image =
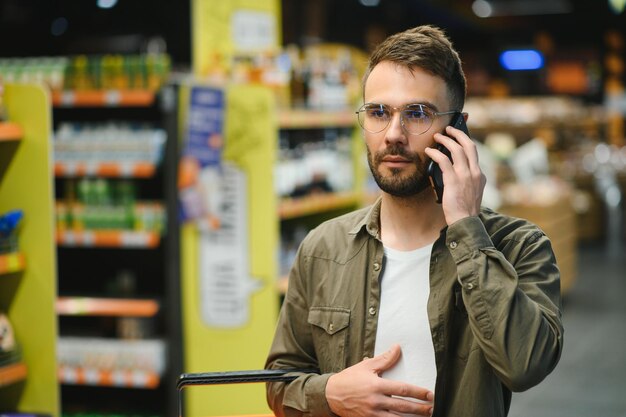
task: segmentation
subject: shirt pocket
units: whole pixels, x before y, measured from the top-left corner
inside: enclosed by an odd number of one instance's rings
[[[350,310],[345,308],[331,307],[311,307],[308,316],[308,322],[311,326],[315,350],[319,364],[318,363],[321,373],[338,372],[346,367],[349,339]]]

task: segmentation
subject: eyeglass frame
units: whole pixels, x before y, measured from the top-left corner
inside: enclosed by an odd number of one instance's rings
[[[372,131],[365,128],[360,120],[359,114],[365,111],[365,106],[372,105],[383,106],[393,111],[393,112],[400,111],[400,123],[403,130],[410,135],[421,135],[429,131],[433,125],[436,118],[440,116],[462,113],[460,110],[454,110],[439,112],[432,110],[431,107],[423,103],[408,103],[400,107],[393,107],[383,103],[368,102],[363,104],[355,113],[357,115],[357,119],[362,129],[370,133],[374,134],[382,132],[390,126],[393,115],[393,113],[386,126],[378,131]],[[402,111],[406,110],[407,107],[416,105],[425,108],[429,109],[434,117],[430,125],[427,129],[419,133],[411,133],[406,127],[404,123],[404,119],[402,115]]]

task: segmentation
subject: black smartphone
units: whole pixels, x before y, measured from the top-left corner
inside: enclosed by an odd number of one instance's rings
[[[442,172],[438,164],[432,160],[431,160],[427,168],[427,173],[429,177],[431,185],[435,193],[437,203],[441,204],[443,195],[444,185],[442,176]],[[466,123],[466,118],[467,114],[462,112],[458,112],[453,114],[451,121],[449,125],[461,130],[469,136],[469,132]],[[438,143],[436,149],[447,155],[451,162],[452,158],[450,151],[444,146]]]

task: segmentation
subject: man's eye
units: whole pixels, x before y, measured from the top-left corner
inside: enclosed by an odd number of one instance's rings
[[[424,111],[420,110],[405,110],[404,115],[405,119],[413,121],[417,121],[424,120],[428,118],[428,116]]]
[[[386,112],[382,109],[378,108],[379,109],[369,109],[367,112],[368,116],[375,118],[383,118],[386,116]]]

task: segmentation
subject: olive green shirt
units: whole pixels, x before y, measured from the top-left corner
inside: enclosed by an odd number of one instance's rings
[[[507,416],[512,391],[523,391],[539,383],[553,370],[559,360],[563,342],[559,272],[549,239],[538,227],[524,220],[505,216],[484,208],[479,216],[462,219],[443,230],[433,246],[430,264],[430,294],[427,308],[435,354],[437,373],[433,416]],[[289,277],[289,284],[266,365],[268,369],[293,368],[318,369],[317,373],[304,373],[290,383],[270,383],[267,387],[268,403],[277,416],[333,416],[325,396],[325,387],[329,376],[374,355],[380,295],[380,282],[385,262],[379,227],[380,198],[374,205],[325,222],[309,233],[300,247]]]

